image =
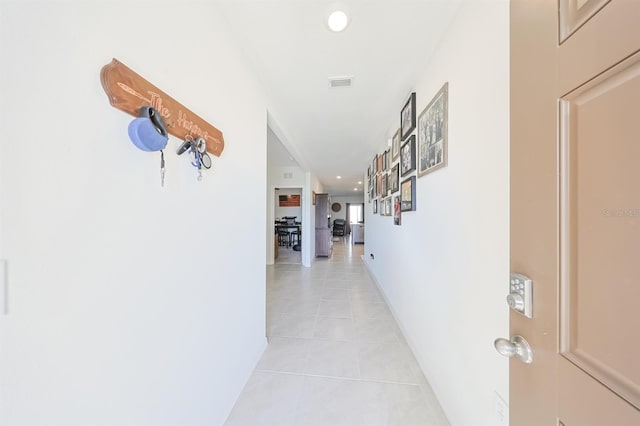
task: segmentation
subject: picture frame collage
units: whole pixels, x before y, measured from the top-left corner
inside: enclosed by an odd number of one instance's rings
[[[416,92],[411,93],[401,110],[400,117],[400,126],[392,137],[390,147],[373,157],[371,165],[367,170],[369,203],[372,203],[372,213],[384,216],[393,216],[394,225],[401,225],[401,217],[404,212],[416,211],[416,181],[420,178],[448,165],[448,82],[445,82],[418,116],[416,112]]]
[[[398,163],[400,152],[399,148],[400,130],[399,128],[394,137],[393,145],[380,153],[375,155],[368,170],[368,174],[369,180],[368,185],[369,200],[372,204],[372,210],[374,214],[379,214],[383,216],[392,216],[392,194],[399,192],[400,188],[399,183],[399,163]]]

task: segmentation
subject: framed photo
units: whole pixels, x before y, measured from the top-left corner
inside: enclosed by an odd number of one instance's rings
[[[406,103],[401,112],[401,140],[404,141],[411,133],[415,129],[416,125],[416,95],[414,91],[410,96]]]
[[[316,205],[316,195],[315,191],[312,191],[312,205]]]
[[[381,173],[377,175],[376,184],[376,196],[381,196],[382,194],[382,182],[383,176]]]
[[[393,197],[393,211],[394,225],[396,225],[400,226],[401,224],[401,203],[400,199],[401,199],[399,195],[397,195]]]
[[[445,83],[435,96],[419,116],[418,123],[418,176],[420,177],[447,165],[448,116],[448,83]]]
[[[416,166],[416,150],[415,135],[413,135],[401,146],[400,161],[400,170],[403,177],[415,170]]]
[[[300,202],[300,195],[292,194],[288,194],[290,195],[279,195],[279,207],[298,207],[301,205]]]
[[[412,176],[411,177],[403,181],[401,185],[401,211],[416,211],[415,188],[416,177]]]
[[[391,197],[388,197],[384,199],[384,204],[385,216],[391,216],[392,214],[392,201]]]
[[[378,201],[379,200],[375,199],[372,204],[373,204],[373,214],[377,214],[378,212]]]
[[[377,167],[378,161],[378,155],[375,155],[372,162],[372,172],[374,175],[379,171]]]
[[[384,170],[384,164],[383,166],[384,158],[384,153],[377,155],[377,172],[380,173]]]
[[[399,191],[399,163],[396,163],[392,168],[390,174],[388,178],[388,183],[389,189],[391,193],[394,193]]]
[[[392,162],[396,161],[398,159],[400,152],[400,129],[398,129],[395,133],[392,139],[391,156],[392,154]]]
[[[385,172],[383,175],[382,173],[382,196],[384,197],[387,195],[388,191],[388,176]]]
[[[372,198],[376,198],[377,196],[377,175],[373,175],[372,190]]]

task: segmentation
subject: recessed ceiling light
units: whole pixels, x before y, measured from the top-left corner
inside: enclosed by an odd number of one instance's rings
[[[340,10],[335,10],[330,14],[328,18],[327,23],[330,29],[335,32],[339,32],[344,30],[348,25],[349,21],[349,17],[344,11]]]
[[[362,183],[362,181],[358,181],[358,184],[361,185]]]
[[[354,191],[358,191],[358,188],[354,188]]]
[[[341,176],[336,176],[337,179],[341,179]]]

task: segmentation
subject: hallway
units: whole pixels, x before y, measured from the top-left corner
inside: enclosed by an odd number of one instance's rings
[[[226,422],[226,426],[287,425],[349,426],[358,425],[424,425],[437,426],[449,424],[382,296],[368,274],[361,258],[364,246],[350,244],[348,238],[334,242],[333,256],[329,259],[317,259],[311,268],[284,264],[267,267],[267,333],[269,345]]]

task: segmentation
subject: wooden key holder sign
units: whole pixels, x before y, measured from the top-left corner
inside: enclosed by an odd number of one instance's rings
[[[141,107],[150,106],[156,109],[161,115],[169,133],[184,141],[189,136],[193,138],[202,137],[206,142],[206,150],[219,157],[224,149],[224,141],[222,132],[191,111],[114,58],[111,63],[104,66],[101,71],[101,82],[112,106],[137,118]]]

